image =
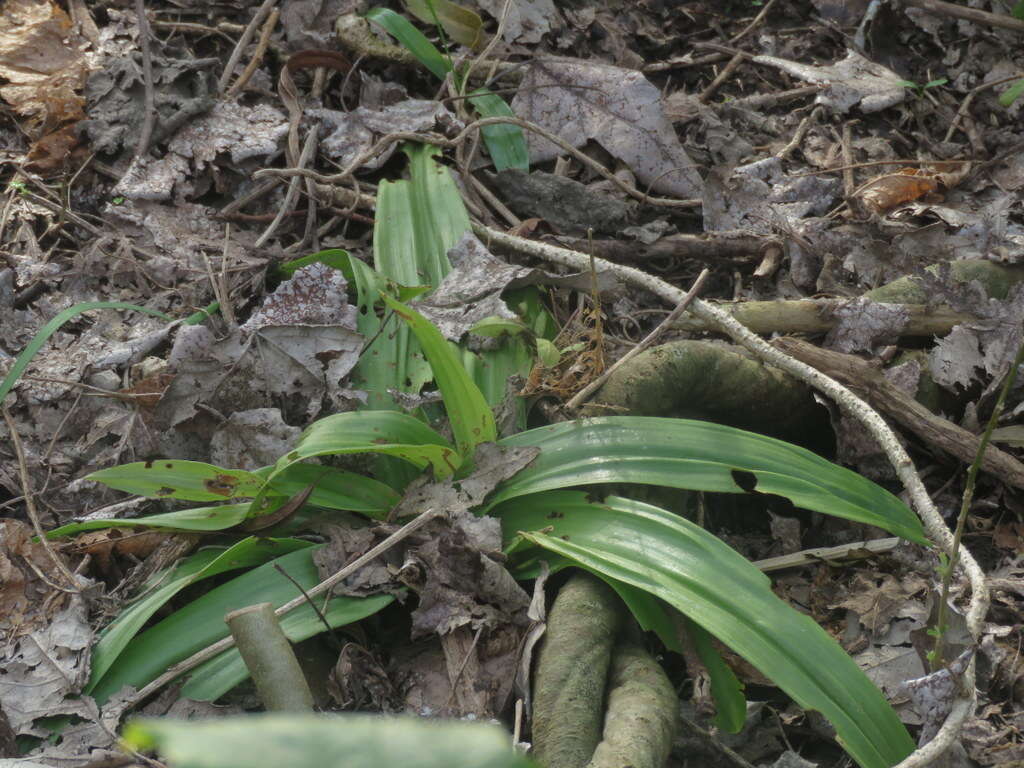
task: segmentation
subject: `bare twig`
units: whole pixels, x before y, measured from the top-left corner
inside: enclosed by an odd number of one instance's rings
[[[741,52],[733,56],[722,70],[704,90],[698,97],[699,102],[706,103],[718,89],[733,73],[748,56],[747,54]]]
[[[850,121],[844,121],[841,142],[843,162],[843,170],[842,174],[844,186],[844,195],[848,201],[854,194],[856,187],[856,183],[854,173],[854,164],[852,146],[852,129]]]
[[[64,578],[70,591],[77,593],[79,590],[77,581],[61,558],[57,554],[52,547],[42,527],[34,501],[34,495],[31,488],[31,483],[22,442],[14,421],[7,407],[3,406],[3,415],[9,431],[17,459],[26,510],[31,523],[41,544],[54,564],[56,569]]]
[[[157,29],[168,29],[173,31],[190,32],[201,35],[217,35],[221,37],[229,43],[234,44],[235,40],[226,32],[222,29],[211,27],[197,23],[183,22],[154,21],[151,26]]]
[[[764,20],[774,4],[777,0],[769,0],[751,22],[742,30],[737,34],[730,38],[729,43],[734,45],[760,25]]]
[[[996,86],[1024,78],[1024,72],[1018,72],[1017,74],[983,83],[970,90],[961,104],[948,129],[944,139],[947,142],[951,140],[953,134],[958,127],[960,122],[967,113],[971,104],[978,93]]]
[[[278,9],[274,8],[263,25],[260,38],[253,56],[240,77],[227,91],[225,95],[230,99],[240,93],[261,63],[269,44],[271,35],[280,15]]]
[[[944,14],[976,23],[1020,32],[1024,32],[1024,20],[1017,19],[1012,16],[995,14],[977,9],[940,0],[900,0],[905,5],[920,8],[933,13]]]
[[[799,360],[811,365],[859,393],[876,408],[920,437],[924,444],[940,448],[967,463],[974,461],[981,442],[979,438],[956,424],[935,414],[886,379],[881,370],[855,356],[820,348],[807,342],[789,337],[781,337],[772,342],[774,347]],[[981,467],[1015,488],[1024,488],[1024,464],[995,446],[989,446],[982,452]]]
[[[482,128],[490,125],[511,124],[534,132],[553,143],[608,180],[632,198],[656,206],[676,208],[693,208],[701,206],[701,201],[696,199],[685,200],[649,197],[639,190],[616,176],[602,165],[558,136],[533,123],[514,117],[488,117],[469,124],[455,138],[447,139],[438,135],[407,132],[396,132],[383,137],[370,149],[365,151],[340,173],[325,175],[301,168],[263,169],[254,173],[254,178],[303,176],[324,184],[347,182],[354,172],[370,159],[380,154],[392,144],[401,141],[423,142],[446,148],[456,148],[472,134]]]
[[[144,108],[143,119],[136,147],[135,158],[141,158],[148,152],[155,122],[156,112],[152,60],[150,44],[150,33],[144,0],[135,0],[135,8],[137,17],[139,44],[142,53],[144,89]]]
[[[689,58],[689,54],[685,57],[677,57],[668,61],[654,62],[644,65],[642,69],[644,73],[660,72],[672,69],[705,66],[727,60],[729,56],[719,53],[714,53],[702,57],[694,58]]]
[[[775,157],[781,160],[785,159],[800,146],[812,122],[816,122],[823,109],[821,106],[817,106],[807,115],[806,115],[798,126],[791,139],[780,151],[776,153]]]
[[[776,246],[765,249],[762,260],[753,273],[753,277],[758,278],[767,278],[774,274],[779,267],[784,254],[781,246]]]
[[[606,370],[577,393],[566,403],[566,407],[571,410],[578,408],[592,394],[603,385],[614,372],[651,346],[682,314],[698,294],[710,273],[705,267],[697,277],[689,290],[667,317],[633,348]]]
[[[296,174],[291,180],[283,201],[274,219],[255,243],[255,247],[262,247],[276,231],[286,216],[291,212],[299,193],[300,175]],[[297,170],[301,170],[309,162],[312,157],[318,142],[319,126],[314,124],[309,129],[302,151],[298,159],[298,166]]]
[[[730,104],[733,106],[750,109],[758,109],[775,106],[796,99],[816,94],[822,90],[824,86],[820,85],[811,85],[762,94],[757,94],[737,99]]]
[[[837,561],[865,558],[894,550],[902,540],[898,537],[889,537],[880,539],[856,542],[832,547],[811,548],[786,555],[754,561],[753,565],[763,572],[769,572],[818,563],[833,563]]]
[[[254,36],[256,31],[277,4],[277,0],[264,0],[241,35],[218,81],[218,92],[225,93],[235,67],[241,59],[245,49]]]
[[[792,175],[787,178],[791,179],[835,173],[849,169],[859,169],[872,167],[896,165],[914,165],[918,166],[937,165],[942,165],[950,163],[971,164],[973,160],[954,159],[948,160],[923,160],[901,159],[869,161],[831,167]]]

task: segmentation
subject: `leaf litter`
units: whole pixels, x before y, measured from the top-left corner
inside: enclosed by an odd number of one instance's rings
[[[484,154],[466,164],[513,218],[466,189],[472,204],[531,234],[638,231],[654,244],[675,232],[744,232],[782,238],[784,254],[775,266],[716,264],[706,299],[846,299],[826,309],[832,329],[818,343],[886,364],[907,347],[905,304],[876,302],[863,294],[907,275],[923,292],[925,309],[945,306],[970,317],[941,334],[912,342],[925,356],[887,374],[948,420],[979,430],[1022,337],[1021,103],[998,103],[1024,68],[1017,32],[897,5],[863,15],[861,4],[814,3],[815,11],[775,4],[765,12],[690,4],[683,15],[650,3],[611,12],[598,2],[563,8],[543,0],[480,1],[489,36],[508,5],[500,42],[488,55],[516,63],[509,72],[488,71],[491,89],[508,88],[513,111],[579,150],[574,156],[527,130],[533,172],[489,175]],[[262,61],[254,39],[229,77],[256,63],[239,100],[220,98],[217,80],[251,8],[218,11],[205,25],[169,20],[159,2],[152,9],[159,34],[150,37],[157,122],[151,154],[135,157],[147,89],[134,11],[75,2],[70,15],[48,0],[17,0],[0,27],[0,95],[10,108],[1,123],[6,193],[0,224],[0,374],[46,320],[79,301],[132,300],[180,317],[227,296],[241,325],[214,316],[203,325],[170,324],[137,315],[93,314],[65,327],[41,350],[6,402],[27,448],[25,458],[46,527],[89,515],[164,512],[164,502],[131,503],[80,478],[122,461],[165,455],[253,468],[272,462],[313,418],[359,400],[347,379],[363,345],[345,278],[319,263],[280,280],[272,269],[284,259],[338,246],[364,257],[370,234],[366,223],[311,184],[267,246],[254,246],[285,198],[282,184],[263,190],[253,171],[279,166],[288,140],[287,106],[275,92],[280,60],[302,48],[334,48],[334,10],[285,4]],[[365,683],[339,691],[342,699],[483,716],[499,713],[514,673],[514,640],[525,631],[523,597],[502,567],[492,524],[462,516],[421,533],[408,555],[360,573],[363,589],[418,590],[417,644],[350,653],[346,665],[366,669]],[[55,591],[28,564],[58,580],[21,521],[23,490],[10,441],[0,441],[0,505],[10,517],[0,551],[7,650],[0,702],[16,733],[41,735],[38,716],[75,712],[84,720],[36,757],[87,762],[90,747],[107,749],[121,713],[113,701],[103,722],[76,693],[87,671],[90,640],[110,604],[98,580],[82,580],[78,594]],[[926,732],[941,719],[949,682],[926,672],[920,638],[935,598],[934,565],[898,552],[856,564],[804,566],[780,580],[791,599],[813,611],[892,697],[914,676],[924,699],[900,702],[901,717]],[[990,663],[962,747],[981,766],[1022,759],[1018,653],[1024,576],[1019,567],[1021,500],[996,477],[984,475],[969,517],[969,541],[993,576],[994,600],[978,653]],[[450,138],[471,119],[458,99],[441,100],[406,64],[384,62],[369,52],[357,76],[328,78],[326,88],[300,78],[302,126],[323,123],[310,169],[332,174],[395,130]],[[571,330],[569,291],[589,293],[590,279],[511,262],[469,236],[449,254],[455,271],[416,305],[456,341],[486,317],[514,318],[506,292],[525,285],[550,286],[555,316]],[[752,556],[849,541],[872,532],[794,524],[784,516],[762,530],[740,515],[729,541]],[[639,340],[662,308],[640,293],[603,302],[608,352]],[[952,517],[963,469],[919,435],[903,432],[928,485]],[[779,722],[798,722],[799,712],[781,718],[751,716],[748,760],[794,764],[777,737]],[[493,482],[480,487],[415,485],[405,503],[469,508]],[[372,528],[323,528],[341,563],[375,540]],[[982,260],[1005,268],[1009,283],[998,289],[980,279],[956,280],[949,262]],[[362,190],[402,172],[392,146],[356,171]],[[641,265],[684,284],[704,265],[682,255]],[[1017,384],[999,429],[1017,429],[1023,388]],[[838,456],[864,454],[854,429],[839,430]],[[646,204],[653,194],[703,202],[701,209]],[[139,556],[110,550],[114,571],[130,572]],[[708,39],[744,57],[717,83],[732,53],[703,46]],[[598,173],[587,159],[605,166],[622,185]],[[613,297],[615,286],[601,275],[601,293]],[[450,673],[463,666],[453,700]],[[846,36],[821,34],[834,23]]]

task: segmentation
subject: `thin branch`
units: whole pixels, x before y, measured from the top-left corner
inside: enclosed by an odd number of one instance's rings
[[[253,18],[242,33],[218,81],[218,89],[219,93],[225,93],[233,71],[243,55],[245,49],[255,34],[256,30],[263,22],[277,3],[277,0],[264,0],[256,12]]]
[[[14,421],[8,409],[3,406],[3,415],[10,433],[17,460],[19,472],[27,514],[41,544],[54,564],[55,568],[64,578],[70,590],[77,593],[79,590],[77,581],[63,561],[54,550],[42,527],[34,501],[34,495],[31,488],[31,483],[22,442]]]
[[[1024,32],[1024,21],[1009,15],[996,14],[977,9],[940,0],[900,0],[905,5],[923,9],[933,14],[944,14],[976,23],[1020,32]]]
[[[254,178],[303,176],[324,184],[333,184],[348,181],[355,171],[370,159],[382,153],[392,144],[402,141],[412,141],[426,143],[446,148],[456,148],[471,135],[482,128],[492,125],[510,124],[536,133],[571,155],[609,181],[631,197],[641,202],[663,207],[680,208],[694,208],[702,205],[699,199],[686,199],[652,198],[616,176],[602,165],[558,136],[533,123],[514,117],[488,117],[469,124],[455,138],[447,139],[435,134],[426,134],[411,132],[397,132],[381,137],[374,146],[357,157],[346,169],[339,173],[326,175],[299,168],[273,169],[263,169],[256,172]]]
[[[240,77],[227,89],[226,98],[230,99],[237,95],[246,85],[262,61],[269,44],[271,35],[277,23],[279,16],[279,10],[274,8],[263,25],[260,38],[253,56]]]

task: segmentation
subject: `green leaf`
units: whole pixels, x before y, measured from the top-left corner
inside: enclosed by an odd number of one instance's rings
[[[485,442],[493,442],[497,437],[495,420],[486,400],[465,370],[454,345],[450,344],[432,324],[416,311],[384,295],[384,301],[413,331],[430,364],[445,404],[459,454],[466,459],[472,457],[476,445]]]
[[[47,538],[52,539],[105,528],[146,527],[184,531],[195,531],[208,532],[225,530],[239,524],[245,519],[250,506],[248,502],[235,504],[226,504],[217,506],[193,508],[130,519],[117,518],[88,520],[69,524],[47,532]]]
[[[318,768],[343,765],[347,768],[528,768],[533,764],[511,747],[509,734],[499,727],[482,723],[468,723],[406,716],[261,714],[196,721],[165,719],[133,719],[126,727],[123,735],[127,746],[137,750],[157,749],[168,763],[180,768]]]
[[[597,573],[617,593],[644,631],[655,632],[666,648],[680,654],[684,652],[674,621],[685,621],[695,649],[709,676],[712,696],[717,706],[716,726],[732,733],[739,732],[745,723],[746,704],[742,685],[711,643],[709,635],[699,626],[688,620],[653,594],[623,582]],[[517,536],[510,543],[509,553],[515,552],[512,573],[517,580],[530,580],[538,577],[538,559],[548,561],[551,574],[574,565],[573,561],[531,545]],[[526,497],[543,499],[544,493],[536,497]],[[511,533],[506,526],[506,537]]]
[[[142,627],[157,610],[186,587],[199,581],[235,569],[257,566],[286,553],[311,546],[308,542],[289,539],[258,539],[250,537],[229,548],[212,548],[202,550],[184,559],[176,567],[152,577],[151,581],[156,587],[126,609],[104,629],[92,651],[90,682],[84,692],[93,693],[106,674],[119,659],[120,655]],[[129,667],[132,660],[126,659],[123,663]]]
[[[486,146],[497,171],[512,169],[529,170],[529,155],[525,138],[522,130],[519,126],[508,123],[484,126],[481,130]],[[500,97],[484,88],[474,90],[469,95],[469,101],[477,110],[481,118],[496,117],[517,117],[510,106]]]
[[[97,309],[126,309],[157,317],[170,322],[171,317],[159,311],[129,303],[112,301],[114,302],[88,302],[77,304],[61,312],[40,329],[16,359],[13,365],[0,383],[0,404],[2,404],[7,395],[16,383],[33,358],[51,336],[67,322],[82,313]]]
[[[352,258],[348,252],[342,249],[325,249],[325,250],[283,263],[278,268],[281,273],[287,276],[293,275],[300,269],[311,264],[320,263],[341,271],[346,280],[351,282],[354,278],[352,262]]]
[[[127,684],[140,688],[159,676],[168,668],[228,634],[223,618],[227,612],[259,602],[270,602],[278,607],[301,594],[294,584],[274,567],[279,566],[304,589],[312,588],[320,581],[312,557],[313,547],[302,541],[303,548],[276,558],[210,591],[133,638],[124,647],[106,673],[87,689],[101,704]],[[369,609],[379,610],[382,601],[363,603],[364,598],[337,597],[332,599],[345,603],[360,604]],[[316,615],[308,602],[287,615]],[[282,551],[295,548],[294,540],[283,540]],[[281,540],[263,539],[272,546]]]
[[[542,364],[546,367],[552,367],[558,363],[561,358],[561,353],[555,345],[547,339],[537,339],[537,345],[538,355]]]
[[[478,14],[468,9],[446,0],[404,0],[405,7],[421,21],[428,24],[438,24],[450,38],[461,45],[474,49],[478,47],[482,38],[482,22]]]
[[[365,476],[339,469],[326,469],[322,466],[302,463],[291,465],[275,476],[270,485],[273,491],[283,496],[290,497],[302,492],[311,484],[316,484],[306,503],[319,507],[363,513],[372,517],[381,518],[397,503],[400,497],[398,493],[383,483]],[[256,472],[267,477],[273,472],[274,467],[266,467]]]
[[[254,497],[263,486],[263,480],[253,473],[243,470],[226,469],[202,462],[168,459],[150,461],[125,464],[91,473],[86,478],[123,491],[153,498],[168,498],[195,501],[223,501],[231,498]]]
[[[373,8],[364,15],[367,20],[377,24],[386,30],[424,66],[437,77],[443,80],[452,69],[451,63],[424,35],[405,18],[387,8]]]
[[[292,465],[305,459],[323,455],[343,455],[361,453],[378,453],[403,459],[420,469],[430,465],[439,477],[450,475],[460,463],[460,457],[442,436],[425,424],[411,416],[394,411],[363,411],[335,414],[316,421],[301,434],[295,448],[279,459],[268,478],[272,485],[281,474]]]
[[[525,539],[597,573],[651,593],[676,608],[753,664],[806,710],[818,710],[832,722],[843,746],[863,768],[885,768],[901,761],[915,746],[886,699],[835,641],[810,618],[794,610],[771,591],[769,579],[744,558],[708,532],[678,516],[641,502],[611,496],[601,504],[587,501],[584,493],[561,491],[516,498],[497,507],[491,514],[501,519],[507,539],[516,530]]]
[[[407,146],[403,150],[409,155],[410,177],[409,181],[383,182],[379,185],[374,235],[374,271],[365,266],[355,269],[359,308],[357,328],[370,341],[352,373],[352,385],[368,391],[370,408],[398,408],[387,390],[394,389],[406,392],[419,392],[432,377],[432,372],[410,330],[388,314],[383,321],[375,314],[381,291],[396,296],[389,281],[404,285],[439,285],[452,268],[447,253],[470,227],[469,218],[448,168],[434,161],[438,151],[435,147]]]
[[[498,486],[488,504],[544,490],[602,483],[634,483],[697,490],[736,493],[744,492],[734,479],[734,472],[751,473],[757,492],[787,497],[798,507],[877,526],[919,544],[930,545],[919,520],[899,499],[876,484],[805,449],[770,437],[707,422],[653,417],[612,417],[565,422],[524,432],[499,441],[502,446],[540,446],[542,453],[529,467]]]
[[[1024,93],[1024,77],[1011,85],[999,97],[999,101],[1001,105],[1008,108]]]
[[[1024,20],[1024,0],[1020,0],[1020,2],[1017,2],[1011,11],[1011,15],[1015,18],[1019,19]]]
[[[716,706],[715,726],[729,733],[739,733],[745,724],[746,718],[746,701],[743,692],[743,686],[712,644],[711,635],[699,624],[689,621],[687,628],[698,656],[708,673],[711,683],[711,693]]]
[[[488,338],[498,338],[508,335],[530,334],[529,330],[525,324],[518,320],[497,316],[491,316],[478,321],[468,330],[471,333]]]
[[[418,30],[405,18],[387,9],[375,7],[365,15],[367,19],[380,25],[399,41],[422,64],[437,77],[443,80],[452,69],[451,62]],[[529,170],[529,156],[523,131],[517,126],[509,124],[486,126],[482,131],[486,145],[498,171],[510,168]],[[485,88],[479,88],[469,94],[469,100],[481,117],[514,117],[515,113],[503,99]]]

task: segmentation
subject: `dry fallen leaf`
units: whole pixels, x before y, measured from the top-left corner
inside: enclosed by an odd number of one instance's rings
[[[7,0],[0,15],[0,77],[8,82],[0,88],[0,95],[19,115],[29,118],[23,128],[36,141],[29,153],[38,170],[55,170],[78,141],[69,127],[84,117],[82,92],[89,66],[82,50],[85,41],[72,32],[72,21],[53,0]]]
[[[939,185],[938,179],[919,168],[904,168],[894,172],[877,176],[864,184],[855,191],[850,200],[851,205],[858,205],[869,211],[881,216],[902,204],[916,200],[935,191]]]
[[[513,103],[513,110],[522,118],[537,124],[578,148],[593,140],[632,169],[640,181],[656,192],[683,198],[702,197],[703,184],[695,167],[680,143],[671,122],[666,116],[659,90],[639,72],[590,61],[552,58],[534,61],[528,67]],[[526,131],[531,163],[537,163],[562,155],[559,147],[531,132]]]

